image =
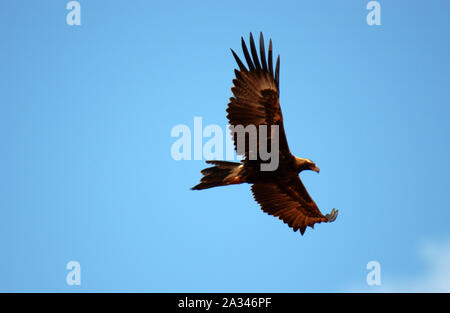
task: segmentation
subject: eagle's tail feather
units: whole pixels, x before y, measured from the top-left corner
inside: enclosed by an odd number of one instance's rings
[[[226,161],[217,161],[206,161],[206,163],[215,165],[215,166],[204,169],[200,172],[204,175],[201,180],[199,184],[191,188],[193,190],[199,190],[206,189],[219,186],[223,186],[233,184],[239,184],[244,182],[243,178],[241,174],[241,163],[230,162]]]

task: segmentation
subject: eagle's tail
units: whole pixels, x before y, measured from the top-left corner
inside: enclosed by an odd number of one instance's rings
[[[243,167],[241,163],[230,162],[226,161],[206,161],[206,163],[215,165],[215,166],[204,169],[200,172],[205,176],[202,177],[201,182],[197,185],[191,188],[193,190],[200,190],[219,186],[223,186],[233,184],[239,184],[245,182],[242,172]]]

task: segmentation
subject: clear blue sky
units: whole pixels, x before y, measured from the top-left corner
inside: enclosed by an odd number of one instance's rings
[[[381,26],[366,25],[366,1],[81,1],[81,26],[66,25],[66,1],[0,1],[0,161],[0,291],[264,291],[268,292],[378,290],[366,285],[366,264],[374,259],[381,264],[383,284],[419,278],[428,270],[417,252],[422,241],[442,242],[449,239],[450,174],[449,123],[450,114],[449,1],[381,1]],[[240,36],[247,37],[250,31],[273,39],[274,52],[281,54],[281,100],[289,144],[294,154],[314,160],[322,170],[319,175],[310,171],[300,176],[324,214],[334,207],[340,209],[337,221],[331,224],[319,224],[302,237],[278,220],[263,213],[252,198],[248,184],[195,192],[188,189],[199,181],[203,161],[174,161],[171,157],[171,128],[180,123],[192,126],[194,116],[202,116],[204,124],[226,125],[226,110],[235,64],[229,49],[240,51]],[[81,263],[81,286],[66,285],[66,264],[73,259]]]

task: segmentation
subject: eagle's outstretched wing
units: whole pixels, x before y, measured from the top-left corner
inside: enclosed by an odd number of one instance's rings
[[[243,38],[241,38],[242,42],[242,47],[248,68],[244,65],[235,52],[231,50],[235,59],[239,66],[239,70],[235,70],[236,77],[233,81],[234,85],[231,90],[234,96],[230,98],[227,110],[228,114],[227,117],[231,126],[241,125],[244,127],[251,125],[255,125],[259,137],[259,125],[279,125],[279,146],[280,160],[289,155],[290,151],[287,142],[283,125],[283,119],[279,101],[279,76],[280,60],[279,55],[276,62],[275,72],[273,71],[272,50],[272,41],[269,42],[268,57],[268,64],[266,61],[264,43],[263,37],[261,32],[260,39],[260,59],[258,56],[252,34],[250,34],[250,45],[251,57]],[[238,154],[245,155],[247,160],[249,156],[249,145],[246,141],[245,148],[241,151],[236,150]],[[232,133],[235,149],[238,145],[237,138],[237,132]],[[267,147],[270,147],[271,135],[268,131],[267,138]],[[259,139],[257,149],[259,151]]]
[[[268,183],[256,183],[252,185],[252,190],[255,200],[260,204],[263,211],[271,215],[276,216],[291,227],[295,232],[299,229],[301,234],[303,235],[308,225],[313,228],[315,223],[327,222],[331,222],[336,219],[338,211],[333,209],[330,214],[324,216],[319,210],[317,206],[308,193],[298,176],[297,178],[285,183],[276,182]]]

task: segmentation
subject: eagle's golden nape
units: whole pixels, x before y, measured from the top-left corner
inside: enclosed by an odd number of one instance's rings
[[[238,140],[240,134],[236,131],[232,133],[236,153],[244,157],[241,163],[222,161],[206,161],[212,166],[201,171],[203,176],[199,184],[191,189],[199,190],[228,185],[246,183],[252,184],[251,188],[255,201],[259,203],[263,211],[280,219],[295,231],[299,230],[302,236],[308,226],[313,228],[316,223],[336,221],[338,210],[333,209],[329,214],[323,215],[308,193],[299,177],[299,173],[305,170],[319,171],[318,166],[308,159],[298,158],[291,154],[287,141],[279,99],[280,56],[276,59],[275,71],[273,67],[272,43],[270,39],[266,58],[264,39],[261,32],[259,43],[259,55],[252,35],[250,32],[250,52],[243,38],[241,38],[242,49],[247,65],[244,64],[235,52],[231,50],[239,68],[235,70],[235,77],[231,90],[233,94],[226,110],[230,126],[243,126],[240,130],[252,124],[257,128],[257,138],[264,138],[265,147],[271,146],[271,141],[278,139],[278,153],[274,151],[279,160],[278,167],[273,171],[262,171],[260,165],[267,161],[258,155],[256,159],[250,157],[254,151],[250,149],[248,142],[241,147],[242,142]],[[261,133],[261,125],[279,127],[278,138],[273,138],[269,135]],[[257,140],[256,150],[260,151],[260,142]]]

